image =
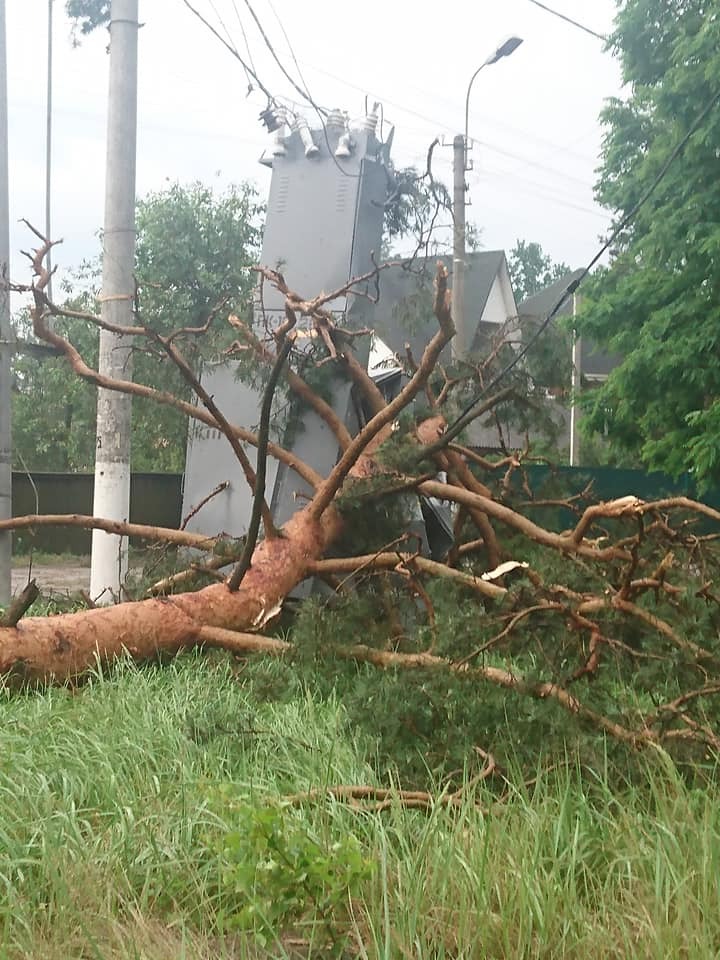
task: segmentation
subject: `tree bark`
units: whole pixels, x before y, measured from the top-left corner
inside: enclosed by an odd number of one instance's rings
[[[27,682],[54,682],[72,679],[101,662],[111,661],[127,651],[136,660],[148,659],[162,653],[171,654],[211,639],[213,630],[238,631],[259,630],[278,613],[283,599],[307,575],[309,564],[320,557],[340,531],[340,518],[331,507],[317,521],[306,508],[293,516],[283,528],[280,537],[262,541],[256,549],[251,567],[238,591],[232,592],[225,583],[215,584],[195,592],[50,617],[28,617],[14,627],[0,628],[0,675],[11,675]]]

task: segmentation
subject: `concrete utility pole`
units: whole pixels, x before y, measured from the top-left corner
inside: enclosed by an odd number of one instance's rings
[[[117,325],[131,325],[134,291],[136,142],[137,129],[138,0],[111,0],[109,95],[101,315],[104,320]],[[93,512],[96,516],[123,521],[129,520],[131,398],[121,393],[100,389],[98,393],[96,458]],[[119,595],[127,573],[127,539],[94,530],[92,540],[91,579],[90,593],[99,603],[110,603]],[[99,369],[101,374],[115,378],[132,379],[131,339],[104,331],[100,332]]]
[[[12,455],[11,434],[11,339],[9,292],[6,285],[9,279],[9,214],[8,159],[7,76],[5,0],[0,0],[0,520],[11,518]],[[0,604],[6,605],[10,601],[11,587],[11,550],[12,536],[10,532],[0,533]]]
[[[520,37],[513,36],[504,41],[488,59],[478,67],[472,76],[467,88],[465,102],[465,127],[464,134],[458,134],[453,140],[453,170],[454,176],[453,209],[454,228],[453,241],[453,272],[452,309],[456,332],[452,342],[453,359],[461,359],[471,346],[465,311],[464,284],[464,275],[466,263],[465,172],[472,168],[468,162],[469,144],[469,107],[471,90],[476,77],[484,68],[513,53],[523,41]]]
[[[466,138],[462,134],[454,136],[453,143],[453,258],[452,297],[452,311],[456,332],[452,342],[453,359],[461,359],[467,353],[464,291],[466,244],[465,189],[466,151]]]

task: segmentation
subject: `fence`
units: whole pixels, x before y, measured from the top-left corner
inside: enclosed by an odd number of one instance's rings
[[[12,475],[12,515],[68,513],[92,514],[94,478],[91,474],[32,473],[32,482],[28,475],[19,472]],[[131,476],[130,518],[132,522],[176,528],[181,524],[182,495],[182,475],[137,473]],[[37,550],[56,554],[63,553],[86,554],[90,552],[91,532],[80,528],[39,527],[32,531],[19,531],[14,538],[14,550],[16,554],[26,552],[30,546]]]
[[[698,498],[691,476],[686,475],[677,481],[663,474],[610,468],[578,468],[531,465],[527,470],[529,483],[536,497],[580,493],[591,480],[593,499],[609,500],[628,495],[634,495],[646,500],[678,495]],[[13,515],[64,513],[90,514],[92,510],[93,475],[86,474],[32,473],[32,482],[25,473],[13,473],[12,500]],[[130,519],[134,522],[176,528],[181,524],[183,476],[178,474],[143,474],[132,474]],[[77,528],[39,527],[34,531],[22,531],[15,535],[14,553],[23,553],[31,544],[34,549],[50,553],[88,554],[90,550],[91,532]],[[556,529],[564,529],[575,521],[570,511],[548,510],[541,515],[534,510],[532,518]],[[715,490],[701,496],[704,502],[720,510],[720,491]],[[514,478],[520,483],[517,471]]]

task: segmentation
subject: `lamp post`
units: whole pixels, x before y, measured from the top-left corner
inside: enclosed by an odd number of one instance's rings
[[[512,36],[502,43],[491,56],[479,66],[472,76],[468,85],[465,101],[465,125],[464,134],[456,135],[453,142],[453,164],[454,178],[453,201],[453,277],[452,308],[456,332],[452,345],[454,359],[460,359],[466,354],[468,348],[465,309],[464,287],[466,227],[465,216],[465,173],[468,169],[469,121],[469,107],[471,90],[476,77],[486,67],[512,54],[524,40],[516,36]]]

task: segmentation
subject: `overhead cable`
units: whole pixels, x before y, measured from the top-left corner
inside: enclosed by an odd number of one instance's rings
[[[590,35],[605,42],[609,39],[606,35],[601,34],[577,21],[547,6],[539,0],[528,0],[536,6],[552,15],[572,25]]]
[[[557,314],[586,278],[594,267],[619,236],[632,222],[657,189],[672,165],[714,107],[720,102],[720,89],[706,105],[686,133],[671,152],[650,186],[615,228],[602,246],[578,277],[569,284],[533,335],[524,346],[513,358],[465,407],[457,418],[448,426],[440,440],[425,448],[418,459],[423,459],[442,449],[458,435],[473,419],[472,413],[483,398],[507,376],[528,353],[539,339]]]

